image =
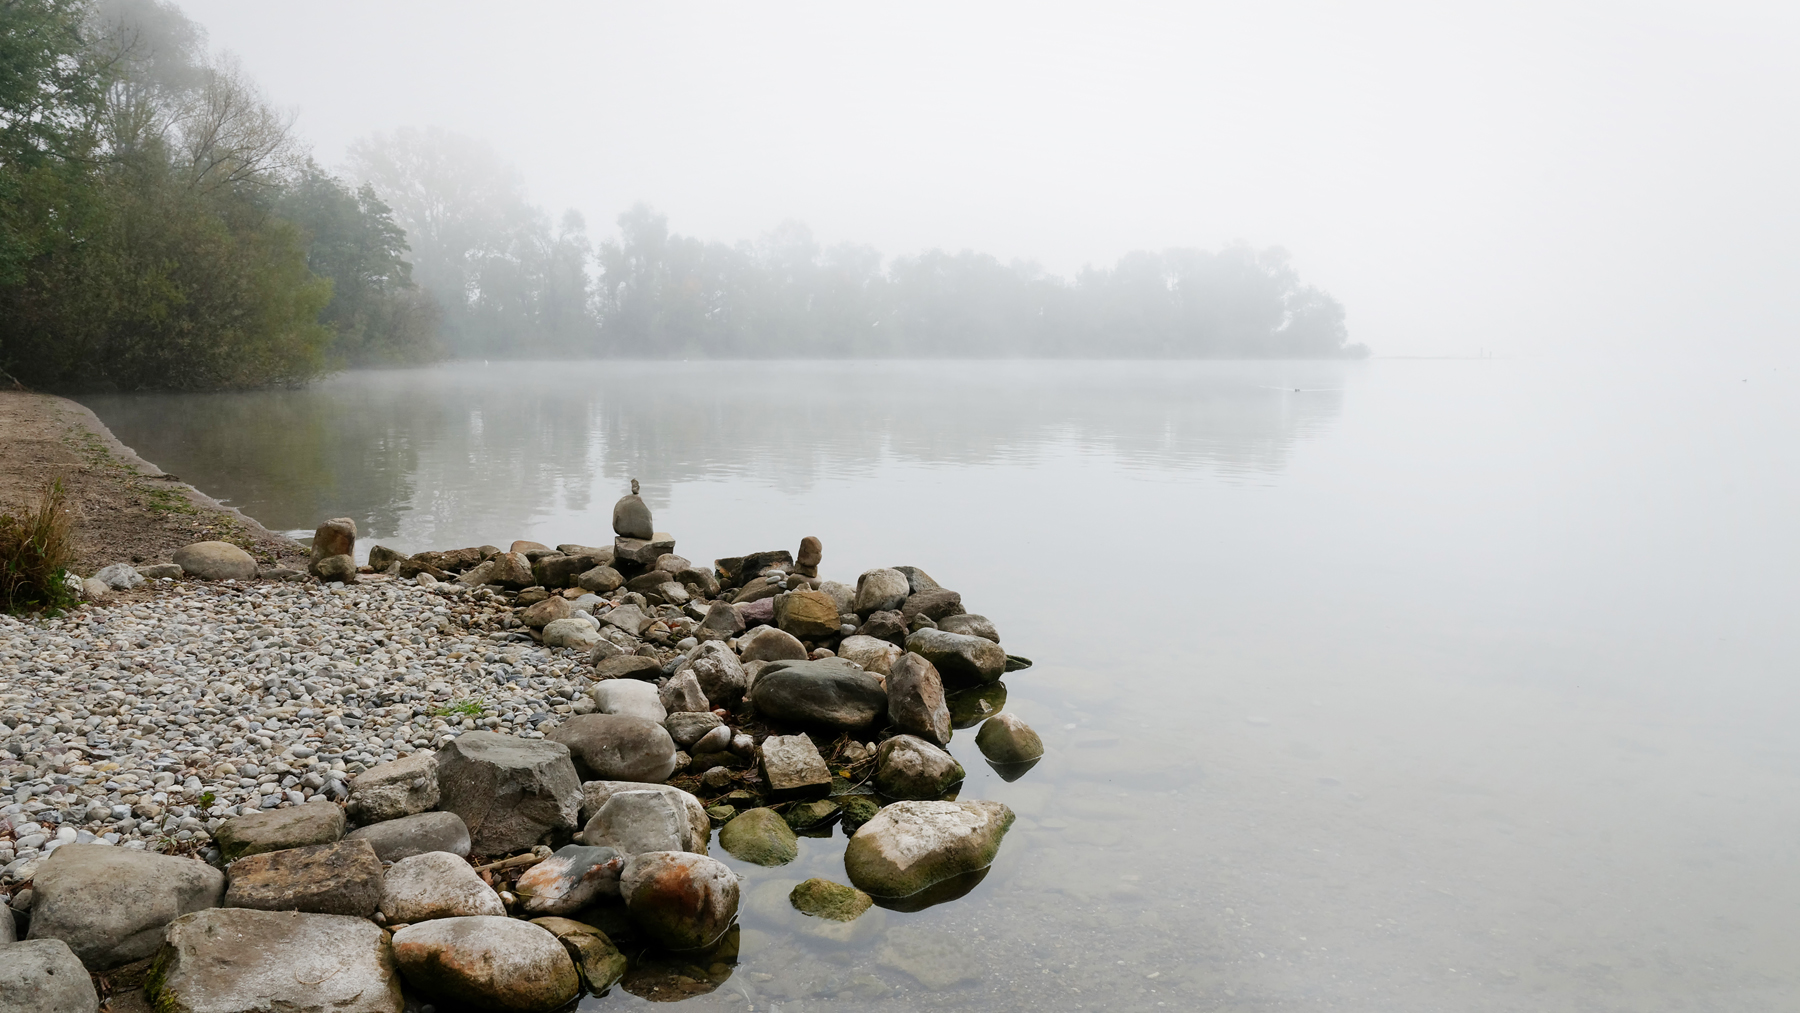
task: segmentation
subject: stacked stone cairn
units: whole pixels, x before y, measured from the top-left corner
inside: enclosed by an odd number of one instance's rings
[[[793,890],[793,906],[823,920],[852,923],[873,904],[910,911],[965,895],[987,871],[1014,816],[1003,803],[957,799],[965,771],[946,749],[954,729],[981,725],[976,741],[985,758],[1008,781],[1025,773],[1044,753],[1038,735],[1002,707],[1002,674],[1031,664],[1002,650],[995,626],[916,566],[871,569],[850,585],[820,579],[821,541],[696,565],[676,554],[674,537],[656,530],[635,482],[614,508],[611,546],[515,544],[401,555],[376,545],[365,568],[354,565],[355,523],[339,517],[318,528],[309,572],[319,580],[353,584],[361,571],[429,585],[446,580],[504,597],[512,611],[493,636],[583,652],[592,670],[566,718],[514,736],[465,725],[453,738],[355,774],[344,798],[322,797],[231,818],[214,831],[212,860],[73,841],[55,850],[0,910],[0,1013],[95,1013],[100,999],[88,977],[149,960],[143,988],[156,1011],[291,1010],[399,1013],[409,1001],[500,1011],[553,1011],[659,961],[719,984],[736,956],[740,876],[708,852],[716,826],[719,847],[741,862],[778,866],[798,856],[798,835],[825,836],[842,824],[848,885],[813,878]],[[244,562],[205,542],[186,557],[240,580]]]

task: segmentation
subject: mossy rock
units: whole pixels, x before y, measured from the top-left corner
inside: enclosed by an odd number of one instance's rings
[[[794,887],[788,899],[794,908],[808,915],[840,922],[852,922],[872,906],[873,901],[869,894],[857,889],[822,878],[811,878]]]
[[[837,813],[840,807],[837,802],[829,800],[819,800],[796,805],[789,810],[785,818],[788,825],[797,831],[819,826],[828,823]]]
[[[853,795],[841,799],[841,824],[847,835],[854,834],[856,830],[878,813],[881,805],[869,795]]]
[[[768,808],[756,808],[740,813],[722,828],[719,834],[719,843],[729,853],[740,860],[764,866],[778,866],[793,861],[798,855],[797,836],[780,815]]]

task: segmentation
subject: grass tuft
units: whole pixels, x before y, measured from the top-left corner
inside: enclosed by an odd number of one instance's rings
[[[66,489],[61,479],[53,479],[43,488],[36,508],[18,517],[0,513],[0,609],[14,614],[72,607],[79,601],[79,588],[71,583],[69,569],[74,560],[73,521],[68,509]]]

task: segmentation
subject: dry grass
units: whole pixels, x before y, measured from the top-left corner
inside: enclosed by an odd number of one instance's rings
[[[19,517],[0,513],[0,610],[17,613],[69,608],[78,601],[78,592],[68,581],[69,569],[75,558],[72,519],[63,480],[51,479],[43,488],[36,508]]]

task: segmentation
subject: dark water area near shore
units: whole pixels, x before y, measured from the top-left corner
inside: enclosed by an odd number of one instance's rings
[[[741,960],[729,981],[684,1009],[820,1010],[1788,1010],[1800,1005],[1800,643],[1800,440],[1800,371],[1763,364],[1377,360],[1357,363],[525,363],[350,373],[300,391],[82,398],[122,441],[156,464],[275,529],[307,534],[323,517],[351,515],[370,544],[410,551],[526,539],[604,543],[613,502],[634,476],[679,553],[695,561],[823,539],[823,576],[848,582],[871,566],[918,565],[996,623],[1006,648],[1037,663],[1007,677],[1007,706],[1043,734],[1046,760],[1013,783],[990,772],[965,731],[950,746],[971,774],[961,796],[1005,801],[1020,816],[990,873],[964,898],[917,912],[875,911],[837,938],[787,907],[787,889],[811,875],[842,880],[843,837],[802,838],[799,860],[778,870],[746,867]],[[619,990],[584,1009],[642,1004]]]

